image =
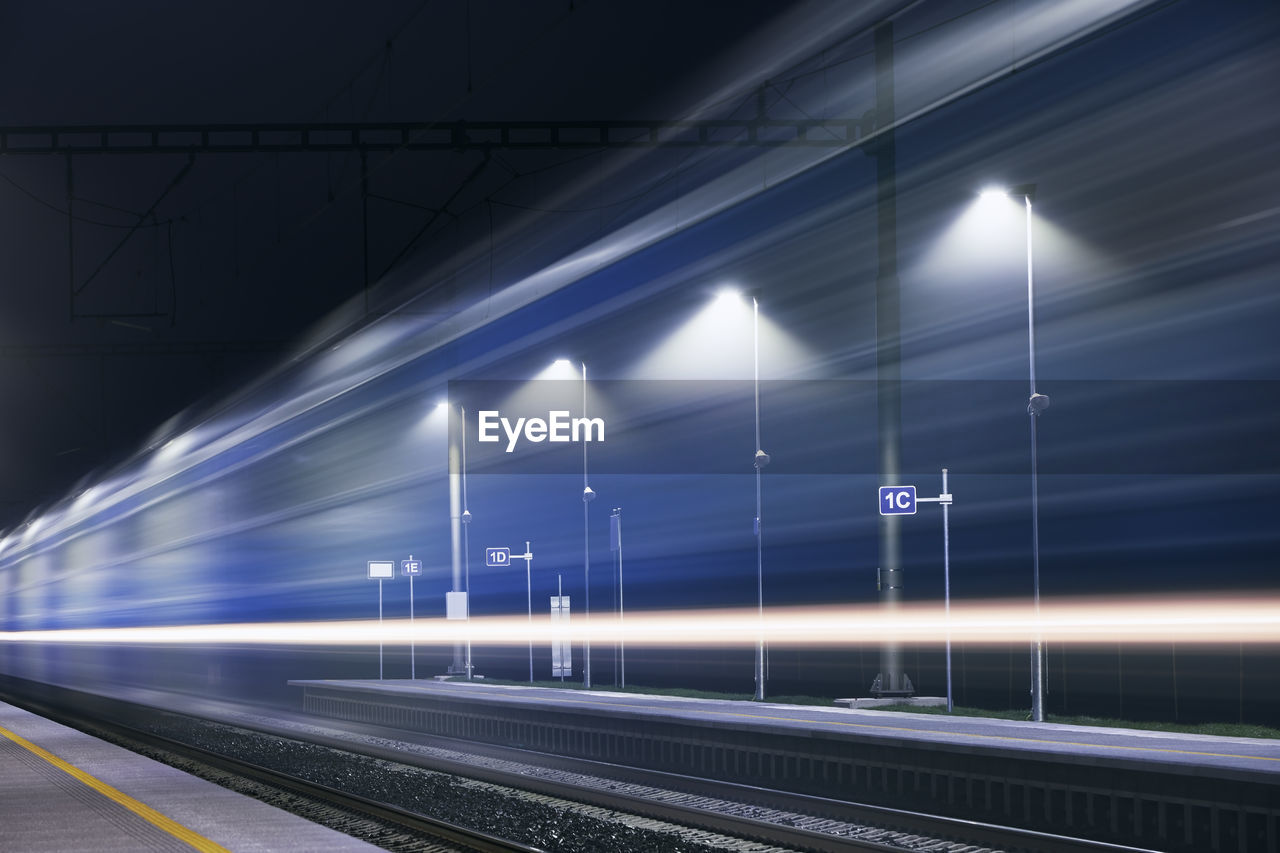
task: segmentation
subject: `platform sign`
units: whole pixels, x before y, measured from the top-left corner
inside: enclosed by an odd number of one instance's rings
[[[421,560],[409,559],[401,562],[402,575],[407,576],[421,575]]]
[[[367,565],[368,569],[368,578],[382,580],[395,578],[395,563],[392,561],[368,561]]]
[[[915,515],[917,510],[916,486],[880,486],[879,491],[879,510],[881,515]]]
[[[552,677],[572,677],[572,644],[567,635],[570,617],[570,597],[564,595],[550,596],[550,611],[552,626]]]
[[[491,567],[506,567],[510,565],[511,557],[510,548],[506,547],[496,547],[494,548],[486,548],[486,566]]]

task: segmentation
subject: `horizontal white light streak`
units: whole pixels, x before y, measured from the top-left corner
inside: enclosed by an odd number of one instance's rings
[[[754,609],[628,613],[624,621],[596,613],[589,622],[576,616],[568,629],[553,627],[547,614],[539,614],[531,623],[523,616],[473,618],[469,623],[433,618],[387,620],[229,624],[93,629],[41,630],[0,633],[0,643],[306,646],[353,646],[402,643],[449,644],[469,635],[472,644],[496,645],[549,644],[555,637],[604,643],[623,640],[628,647],[724,647],[753,645],[762,632],[767,643],[776,646],[835,648],[893,641],[904,644],[931,645],[943,643],[949,634],[953,642],[980,645],[1029,641],[1038,633],[1046,642],[1072,645],[1129,644],[1280,644],[1280,595],[1268,595],[1223,599],[1179,598],[1043,602],[1038,623],[1028,602],[954,603],[949,622],[938,603],[908,605],[889,613],[874,605],[770,608],[762,624]]]

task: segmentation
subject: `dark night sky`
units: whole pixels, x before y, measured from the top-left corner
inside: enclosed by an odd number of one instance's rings
[[[358,159],[355,155],[201,155],[134,233],[129,231],[187,164],[183,155],[79,155],[72,160],[74,239],[67,241],[67,159],[58,155],[0,156],[0,390],[10,413],[0,430],[0,528],[17,522],[38,505],[61,496],[82,476],[139,448],[154,428],[192,402],[221,394],[279,360],[303,331],[363,288]],[[695,7],[680,3],[414,2],[232,4],[198,7],[152,2],[121,4],[15,3],[0,8],[0,126],[331,121],[549,120],[676,116],[729,77],[723,56],[784,11],[769,2]],[[373,159],[370,220],[369,276],[374,279],[406,248],[439,239],[434,232],[411,242],[427,218],[420,208],[444,203],[474,169],[480,156],[446,153]],[[463,211],[513,179],[512,170],[529,173],[569,158],[563,153],[513,152],[474,178],[450,210]],[[553,193],[565,173],[519,179],[511,190],[526,202]]]

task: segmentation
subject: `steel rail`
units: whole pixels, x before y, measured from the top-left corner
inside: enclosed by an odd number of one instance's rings
[[[968,845],[992,846],[1000,850],[1033,853],[1160,853],[1151,849],[863,803],[821,797],[725,781],[652,770],[425,734],[424,739],[502,760],[514,761],[628,783],[848,823]],[[902,845],[880,843],[742,817],[722,815],[700,808],[659,800],[647,801],[606,789],[571,784],[365,744],[354,744],[341,738],[307,734],[306,741],[429,769],[457,774],[622,811],[768,843],[822,851],[905,851]],[[348,729],[389,739],[412,733],[347,722]],[[262,730],[275,736],[301,737],[282,727]]]

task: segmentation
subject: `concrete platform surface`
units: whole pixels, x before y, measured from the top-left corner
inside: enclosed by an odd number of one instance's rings
[[[158,762],[0,702],[0,851],[64,853],[75,850],[128,853],[143,851],[306,851],[371,851],[380,849]]]

